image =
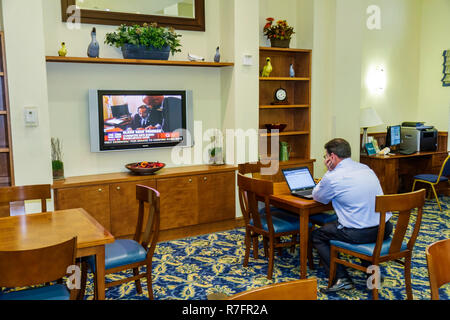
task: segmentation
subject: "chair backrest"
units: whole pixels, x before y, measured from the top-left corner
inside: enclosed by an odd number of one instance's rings
[[[282,175],[279,170],[274,174],[262,174],[268,172],[264,172],[264,169],[268,170],[271,169],[271,163],[266,164],[262,164],[260,161],[253,163],[247,163],[239,164],[238,167],[238,173],[240,173],[244,175],[250,174],[254,178],[261,178],[265,180],[279,181],[283,181],[284,177]]]
[[[253,220],[253,225],[257,228],[262,229],[261,218],[259,213],[257,196],[260,196],[264,198],[268,228],[273,231],[273,227],[270,212],[269,195],[273,194],[273,183],[270,181],[247,177],[240,173],[238,173],[238,178],[239,200],[242,213],[246,224],[249,224],[250,220]]]
[[[426,249],[426,255],[428,268],[429,278],[431,290],[431,298],[434,300],[439,300],[439,289],[441,286],[450,282],[450,239],[438,241],[430,245]]]
[[[306,279],[298,280],[282,283],[274,284],[251,290],[236,294],[227,298],[227,300],[317,300],[317,278]]]
[[[152,257],[157,243],[160,229],[160,195],[158,191],[150,187],[138,184],[136,187],[136,198],[139,202],[138,221],[134,238],[134,240],[140,243],[145,248],[149,247],[147,254],[147,258]],[[147,222],[143,232],[144,215],[146,202],[148,205],[148,213]]]
[[[376,202],[375,211],[380,213],[380,224],[377,241],[374,251],[374,256],[379,257],[384,236],[386,212],[392,212],[394,215],[397,210],[398,212],[398,218],[393,235],[389,251],[389,254],[400,252],[408,227],[412,210],[417,208],[417,216],[411,236],[407,244],[408,249],[412,250],[416,240],[420,228],[426,191],[423,189],[417,191],[400,194],[376,196]]]
[[[21,206],[23,206],[23,201],[28,200],[34,200],[41,199],[41,212],[47,212],[46,200],[51,198],[51,188],[50,184],[45,184],[43,185],[30,185],[26,186],[4,187],[0,187],[0,207],[2,207],[2,210],[0,210],[0,216],[9,216],[10,214],[11,203],[18,202],[22,202]]]
[[[444,161],[443,165],[442,166],[439,175],[439,179],[442,175],[443,176],[447,177],[450,176],[450,154]]]
[[[77,238],[75,237],[70,240],[46,247],[28,250],[16,251],[0,251],[0,287],[13,287],[30,286],[54,281],[66,276],[68,266],[75,265]]]

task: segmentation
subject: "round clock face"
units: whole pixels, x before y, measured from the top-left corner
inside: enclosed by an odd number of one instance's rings
[[[287,96],[287,93],[285,89],[281,88],[280,88],[276,90],[275,95],[276,100],[281,101],[282,101],[286,100]]]

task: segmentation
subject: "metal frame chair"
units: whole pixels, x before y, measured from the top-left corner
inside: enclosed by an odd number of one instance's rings
[[[438,175],[430,174],[422,174],[414,176],[414,181],[412,189],[413,192],[415,189],[416,182],[419,182],[429,184],[431,187],[437,202],[440,211],[443,211],[442,210],[437,193],[435,187],[439,182],[448,181],[447,175],[448,177],[450,174],[450,156],[447,156],[442,166]]]

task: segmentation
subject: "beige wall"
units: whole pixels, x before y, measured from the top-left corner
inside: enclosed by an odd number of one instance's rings
[[[419,90],[418,99],[418,113],[417,120],[426,122],[426,124],[433,125],[439,130],[443,131],[447,131],[449,127],[450,87],[443,87],[441,80],[443,77],[443,50],[450,50],[450,35],[449,31],[450,11],[450,1],[446,0],[424,0],[421,8],[422,12],[421,29],[420,56]]]

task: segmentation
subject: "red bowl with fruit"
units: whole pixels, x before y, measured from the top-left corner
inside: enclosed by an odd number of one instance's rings
[[[141,161],[143,162],[130,163],[125,165],[125,167],[134,173],[137,174],[141,175],[152,174],[158,171],[163,168],[166,164],[156,161],[157,162],[153,162]]]

